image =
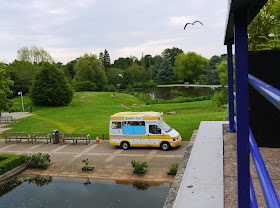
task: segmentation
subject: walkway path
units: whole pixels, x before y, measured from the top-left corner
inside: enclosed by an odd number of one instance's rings
[[[9,143],[5,143],[5,141],[0,141],[0,153],[27,154],[34,154],[39,152],[51,154],[51,163],[48,170],[27,169],[23,172],[26,174],[30,174],[56,176],[81,177],[103,179],[126,180],[138,181],[137,180],[152,182],[165,182],[172,183],[175,177],[167,175],[168,169],[172,163],[180,163],[189,142],[185,141],[178,147],[170,150],[171,151],[163,151],[156,148],[132,148],[128,150],[124,150],[111,145],[110,145],[108,140],[102,140],[100,145],[92,143],[86,146],[82,141],[75,145],[71,143],[63,144],[47,144],[42,141],[36,143],[38,144],[29,144],[26,142],[17,143],[13,141]],[[147,173],[143,176],[139,176],[133,173],[133,169],[131,165],[131,160],[135,160],[139,162],[148,161]],[[91,172],[82,172],[81,169],[84,164],[80,161],[87,158],[91,161],[88,165],[92,165],[96,168]]]
[[[10,113],[6,112],[2,112],[1,115],[4,116],[11,116],[16,119],[19,119],[27,117],[34,115],[35,114],[33,114],[26,112],[14,112]],[[0,134],[1,134],[5,131],[12,129],[10,128],[3,128],[6,126],[11,124],[9,123],[3,123],[5,124],[0,124]]]

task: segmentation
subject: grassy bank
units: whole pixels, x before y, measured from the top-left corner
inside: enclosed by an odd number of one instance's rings
[[[216,106],[211,100],[183,103],[169,103],[145,105],[144,102],[131,95],[120,93],[116,93],[116,98],[111,100],[111,93],[107,92],[80,92],[75,94],[73,100],[69,106],[57,107],[47,107],[33,106],[29,98],[25,96],[24,98],[25,108],[28,109],[28,106],[32,106],[35,115],[27,118],[21,119],[22,122],[8,126],[14,128],[9,131],[18,132],[33,132],[46,132],[51,133],[52,130],[56,129],[62,132],[85,132],[90,134],[93,139],[98,132],[100,137],[103,132],[108,139],[109,117],[116,112],[129,111],[156,111],[165,113],[169,111],[177,111],[178,115],[164,115],[164,120],[172,127],[181,133],[183,140],[189,140],[194,129],[198,129],[200,121],[211,121],[222,120],[224,116],[224,109]],[[16,105],[21,106],[21,101],[19,97],[15,99]],[[136,103],[139,105],[134,105]]]

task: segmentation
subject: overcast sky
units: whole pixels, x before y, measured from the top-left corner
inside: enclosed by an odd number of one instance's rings
[[[166,48],[177,47],[181,49],[185,52],[192,51],[198,53],[207,58],[209,58],[214,55],[220,55],[226,52],[226,48],[223,44],[226,18],[227,14],[227,0],[115,0],[18,0],[1,0],[0,5],[0,60],[8,63],[16,59],[17,49],[26,46],[37,46],[47,50],[56,62],[63,62],[64,64],[86,53],[96,54],[98,56],[101,51],[108,50],[112,62],[120,57],[136,56],[140,59],[142,54],[150,54],[153,56],[159,54]],[[195,20],[201,21],[204,25],[196,24],[187,26],[186,30],[183,29],[186,22],[191,22]]]

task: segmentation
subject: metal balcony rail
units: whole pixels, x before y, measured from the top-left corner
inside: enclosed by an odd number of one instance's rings
[[[266,203],[269,208],[275,208],[280,207],[279,201],[278,199],[274,188],[268,173],[261,155],[254,137],[250,127],[249,128],[249,137],[250,149],[251,153],[259,179],[262,189]],[[253,204],[257,203],[255,196],[249,199],[255,203]]]
[[[261,94],[269,101],[279,110],[280,110],[280,90],[279,90],[268,84],[257,78],[252,75],[249,74],[248,77],[249,83]]]

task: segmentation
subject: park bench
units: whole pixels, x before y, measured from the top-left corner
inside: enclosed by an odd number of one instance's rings
[[[86,144],[89,144],[90,142],[90,134],[82,133],[60,133],[60,140],[71,140],[73,141],[73,145],[74,145],[76,140],[76,144],[78,140],[86,140]]]
[[[38,140],[43,139],[44,139],[48,142],[46,143],[51,143],[51,135],[46,133],[47,132],[31,132],[30,135],[32,143],[33,143],[33,141],[34,139],[36,143],[37,138]]]
[[[14,117],[5,115],[1,115],[0,119],[0,123],[15,123],[16,121],[16,119]]]
[[[4,136],[7,144],[8,140],[10,143],[11,139],[16,139],[16,141],[17,143],[19,139],[21,143],[22,138],[23,139],[27,139],[29,144],[30,136],[27,132],[4,132]]]

